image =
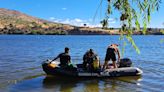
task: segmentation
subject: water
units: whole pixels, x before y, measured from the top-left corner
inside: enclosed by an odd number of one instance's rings
[[[42,70],[41,64],[44,60],[48,59],[52,59],[61,52],[63,52],[63,50],[66,46],[70,48],[70,53],[74,64],[82,62],[82,56],[89,48],[93,48],[100,57],[102,65],[103,62],[107,46],[112,43],[119,43],[122,48],[123,42],[119,41],[119,36],[51,36],[37,35],[39,36],[33,35],[0,35],[0,92],[59,92],[93,92],[124,92],[142,92],[140,91],[148,92],[152,91],[153,92],[162,92],[164,89],[164,43],[160,43],[160,40],[164,38],[164,36],[155,36],[151,35],[147,36],[134,36],[135,41],[141,51],[140,55],[137,54],[131,45],[127,44],[127,47],[125,48],[126,52],[124,53],[124,57],[128,57],[133,60],[133,65],[142,69],[144,73],[141,77],[123,77],[107,79],[97,79],[75,80],[57,79],[53,77],[46,77],[45,73]]]

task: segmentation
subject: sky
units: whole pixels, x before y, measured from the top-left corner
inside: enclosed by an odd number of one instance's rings
[[[101,6],[99,8],[100,2],[102,0],[0,0],[0,8],[4,8],[8,9],[15,10],[22,12],[29,15],[43,19],[49,20],[50,21],[57,22],[79,26],[83,26],[83,24],[87,24],[89,26],[99,27],[101,26],[100,21],[105,17],[104,15],[106,10],[107,4],[107,0],[103,0],[103,2]],[[160,7],[159,11],[152,13],[151,17],[151,21],[148,27],[157,28],[164,28],[164,14],[163,9],[164,11],[164,2],[162,2],[160,6]],[[118,19],[119,14],[116,12],[111,15],[109,19],[109,27],[113,27],[116,28],[121,26],[121,24],[119,20]],[[141,25],[142,27],[142,22]]]

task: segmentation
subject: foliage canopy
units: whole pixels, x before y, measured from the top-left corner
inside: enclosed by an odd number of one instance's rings
[[[121,35],[120,39],[122,40],[126,37],[126,38],[132,45],[139,54],[140,52],[140,51],[132,38],[132,35],[134,31],[140,31],[140,29],[144,35],[145,34],[146,34],[147,25],[150,21],[151,17],[151,13],[155,11],[158,11],[161,1],[162,0],[107,0],[108,4],[107,9],[105,14],[106,16],[101,22],[101,23],[104,29],[105,28],[108,26],[108,20],[110,16],[113,12],[114,11],[118,11],[120,15],[119,18],[121,22],[121,28],[120,33],[121,31]],[[141,30],[140,25],[140,19],[142,19],[143,29]],[[126,34],[126,36],[125,36],[122,34]]]

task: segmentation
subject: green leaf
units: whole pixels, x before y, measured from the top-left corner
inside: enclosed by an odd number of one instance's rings
[[[150,23],[150,5],[149,5],[147,13],[148,19],[148,23]]]
[[[164,43],[164,38],[160,40],[160,43]]]
[[[135,43],[132,37],[133,30],[133,26],[137,28],[138,32],[140,30],[140,26],[141,26],[139,22],[140,18],[140,16],[144,16],[142,18],[144,19],[142,19],[143,27],[143,31],[142,29],[143,34],[146,34],[147,27],[148,23],[150,23],[151,18],[151,14],[154,10],[158,10],[159,8],[159,6],[161,2],[161,0],[108,0],[108,6],[107,6],[108,8],[106,14],[107,12],[107,18],[109,18],[110,13],[111,15],[111,10],[113,13],[114,9],[118,12],[119,16],[117,17],[120,18],[121,23],[121,27],[123,27],[120,29],[121,35],[120,40],[124,40],[123,34],[126,33],[126,39],[127,39],[130,44],[131,42],[131,44],[138,54],[139,52],[140,54],[140,51],[136,44]],[[107,24],[108,22],[109,21],[105,21],[101,23]],[[133,25],[134,24],[136,25]]]

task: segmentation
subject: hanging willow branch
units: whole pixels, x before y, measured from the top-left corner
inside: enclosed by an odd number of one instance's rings
[[[102,21],[101,22],[103,25],[103,27],[107,27],[108,25],[108,19],[111,14],[112,14],[113,10],[115,10],[119,11],[120,15],[121,27],[122,25],[120,32],[121,32],[121,36],[120,39],[122,39],[124,38],[123,34],[126,34],[126,38],[132,45],[139,54],[140,52],[140,51],[132,38],[132,35],[135,30],[134,31],[134,26],[137,31],[142,31],[143,34],[146,34],[147,26],[147,25],[150,21],[151,16],[150,18],[152,12],[157,10],[158,12],[159,7],[160,2],[161,4],[161,0],[108,0],[108,5],[106,14],[106,18]],[[139,20],[141,17],[143,24],[143,30],[140,30],[140,24]]]

